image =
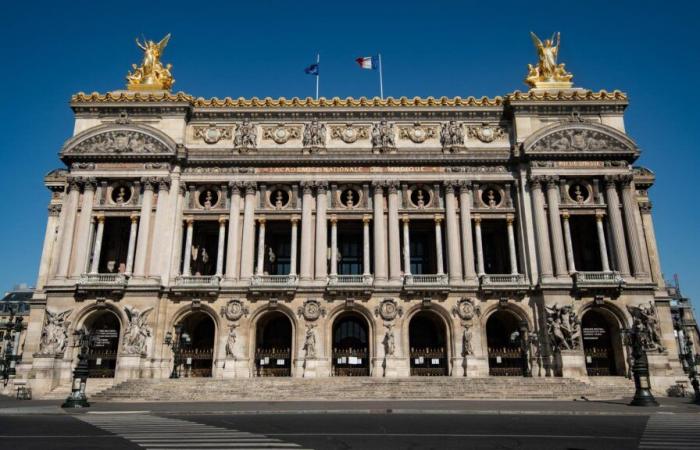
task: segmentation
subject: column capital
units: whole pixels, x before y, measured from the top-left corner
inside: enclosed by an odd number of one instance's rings
[[[158,181],[158,179],[154,177],[142,177],[140,181],[144,191],[148,191],[148,190],[152,191],[154,190],[154,186]]]
[[[515,216],[512,214],[507,214],[506,216],[506,220],[507,224],[513,224],[515,220]]]
[[[605,216],[605,215],[604,211],[600,210],[596,210],[595,213],[596,222],[597,221],[602,221]]]
[[[137,222],[139,218],[139,215],[137,214],[131,214],[130,217],[129,217],[132,224]]]
[[[454,194],[455,190],[458,186],[458,182],[455,180],[444,180],[443,185],[445,189],[445,193]]]
[[[645,201],[647,202],[640,203],[639,206],[641,212],[644,213],[651,213],[652,207],[652,202],[650,201]]]
[[[158,191],[165,190],[169,190],[171,182],[171,179],[168,177],[158,177],[157,180],[158,187]]]
[[[293,224],[295,224],[299,222],[300,220],[300,216],[296,215],[292,215],[290,218],[290,222]]]
[[[260,216],[256,218],[257,222],[262,225],[266,223],[266,217],[264,216]]]
[[[470,180],[459,180],[457,183],[459,187],[460,191],[460,193],[468,193],[471,191],[472,187],[472,181]]]
[[[184,183],[180,183],[178,188],[178,192],[180,196],[184,196],[185,195],[187,191],[187,187]]]
[[[334,215],[331,215],[329,219],[332,224],[337,224],[338,220],[337,215],[333,214]]]
[[[405,215],[402,215],[401,219],[403,223],[409,223],[410,221],[409,216],[407,214],[403,214]]]
[[[542,183],[546,183],[547,179],[546,178],[548,177],[541,175],[531,175],[529,179],[529,182],[532,189],[541,189]]]
[[[62,204],[49,204],[48,207],[48,215],[51,216],[59,216],[62,209]]]
[[[371,215],[363,215],[362,219],[363,223],[367,224],[371,222],[372,218],[371,219]]]
[[[618,176],[618,178],[623,188],[629,187],[633,181],[633,175],[631,174],[623,174]]]
[[[554,189],[558,188],[557,184],[558,184],[560,177],[556,175],[553,175],[549,176],[545,176],[544,178],[547,184],[547,188],[550,189]]]
[[[257,183],[252,181],[247,181],[243,183],[243,187],[245,188],[245,194],[248,195],[253,195],[256,193],[257,187]]]
[[[561,213],[561,215],[564,220],[568,220],[570,218],[570,214],[568,210],[562,210]]]
[[[434,220],[437,224],[441,223],[444,219],[444,215],[440,214],[435,214],[434,216]]]
[[[317,195],[320,194],[325,194],[328,189],[328,182],[326,181],[317,181],[313,184],[315,185]]]
[[[301,181],[299,184],[302,189],[302,193],[305,194],[312,194],[315,184],[313,181]]]
[[[227,217],[222,215],[223,216],[219,216],[218,220],[219,224],[220,224],[222,225],[226,223],[228,219]]]
[[[100,224],[104,224],[105,220],[105,216],[102,214],[100,214],[95,216],[95,221]]]
[[[190,226],[192,225],[194,221],[194,217],[192,216],[186,216],[184,219],[188,226]]]
[[[239,181],[230,181],[228,184],[229,189],[231,194],[240,194],[240,193],[244,188],[245,190],[245,185],[243,182]]]
[[[476,224],[480,224],[482,219],[480,215],[479,214],[475,214],[472,216],[474,221]]]
[[[83,187],[84,191],[95,191],[97,186],[97,180],[94,178],[90,177],[88,178],[84,178],[82,179]]]

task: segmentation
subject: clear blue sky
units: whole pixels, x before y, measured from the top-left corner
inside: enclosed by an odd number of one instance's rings
[[[526,89],[522,81],[528,62],[534,62],[535,54],[528,34],[531,29],[542,36],[561,30],[563,41],[560,58],[574,74],[575,85],[592,89],[619,89],[628,93],[631,104],[626,113],[627,130],[643,151],[638,163],[649,167],[657,174],[657,185],[650,191],[663,268],[668,279],[678,272],[684,293],[700,303],[700,255],[698,183],[700,164],[697,136],[700,120],[696,98],[700,69],[700,40],[696,33],[700,10],[697,2],[597,1],[567,2],[466,2],[379,2],[248,1],[241,5],[212,1],[73,2],[5,2],[0,30],[3,62],[0,78],[2,94],[0,163],[5,173],[5,213],[0,225],[2,256],[0,260],[0,289],[5,290],[22,281],[34,285],[44,233],[49,194],[42,184],[42,175],[61,164],[56,155],[64,141],[71,136],[73,119],[67,103],[72,93],[124,89],[124,74],[141,57],[133,38],[142,34],[157,40],[170,31],[173,35],[163,59],[173,64],[175,89],[203,97],[300,96],[314,95],[313,78],[302,71],[321,52],[321,96],[371,96],[379,94],[375,74],[356,68],[354,57],[383,53],[385,96],[495,96]]]

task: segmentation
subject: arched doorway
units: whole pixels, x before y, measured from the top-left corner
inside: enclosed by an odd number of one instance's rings
[[[512,312],[505,310],[500,310],[493,313],[488,319],[486,325],[489,371],[489,375],[494,376],[523,376],[526,362],[522,349],[520,339],[520,320],[518,316]]]
[[[586,368],[589,376],[620,376],[624,375],[625,362],[622,347],[622,338],[618,321],[610,312],[600,309],[593,309],[584,313],[581,322]]]
[[[369,361],[369,331],[367,322],[363,317],[356,313],[343,313],[333,322],[332,345],[332,356],[333,374],[336,376],[370,376]]]
[[[425,311],[421,311],[412,317],[409,323],[410,371],[412,375],[423,376],[443,376],[448,375],[448,367],[446,343],[446,329],[444,323],[437,314]]]
[[[91,343],[88,355],[88,378],[113,378],[115,375],[116,364],[119,347],[120,329],[120,320],[114,312],[107,310],[92,313],[86,320],[84,325],[90,333],[91,339]]]
[[[184,369],[183,376],[188,377],[212,377],[213,358],[215,335],[215,324],[213,319],[205,312],[198,311],[191,313],[184,317],[181,321],[183,336],[186,332],[190,342],[181,351],[181,359]]]
[[[269,312],[259,319],[256,328],[256,347],[255,352],[256,376],[272,376],[276,377],[287,376],[291,376],[292,324],[289,318],[281,312]]]

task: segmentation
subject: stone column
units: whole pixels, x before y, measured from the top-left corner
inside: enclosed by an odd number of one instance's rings
[[[172,252],[170,256],[170,269],[168,275],[168,279],[173,271],[176,276],[181,273],[182,264],[181,266],[183,248],[184,232],[184,225],[183,212],[185,203],[185,199],[187,195],[187,186],[183,183],[178,182],[178,186],[173,217],[173,233]]]
[[[550,228],[554,258],[555,273],[557,277],[563,277],[567,275],[567,271],[563,238],[559,206],[559,188],[556,177],[549,177],[547,184],[547,200],[549,216]]]
[[[387,267],[386,263],[387,251],[387,245],[384,224],[384,211],[383,188],[383,183],[376,182],[372,184],[374,189],[373,206],[373,222],[374,264],[375,280],[379,280],[383,281],[387,280]]]
[[[371,216],[367,215],[364,215],[362,220],[363,222],[363,276],[370,276],[370,237],[369,224],[371,220]]]
[[[131,224],[130,227],[129,239],[127,253],[127,258],[125,272],[127,276],[131,275],[133,271],[134,259],[134,253],[136,245],[136,241],[138,222],[138,215],[132,214],[130,217]]]
[[[455,187],[455,183],[450,181],[445,183],[445,207],[446,229],[446,234],[448,258],[448,266],[450,283],[462,282],[462,264],[460,254],[461,243],[460,240],[456,206],[456,200],[454,191]]]
[[[638,208],[633,188],[632,175],[623,177],[622,182],[622,197],[625,223],[627,236],[629,241],[632,263],[632,267],[635,277],[640,278],[647,278],[649,274],[645,266],[642,246],[640,242],[636,220],[636,213],[635,208]]]
[[[72,272],[72,276],[76,277],[87,271],[88,258],[90,241],[90,233],[92,221],[92,213],[96,184],[93,180],[89,180],[84,184],[84,189],[80,214],[77,224],[76,245],[76,257]]]
[[[388,237],[389,259],[389,276],[391,280],[396,281],[401,279],[400,235],[398,209],[398,182],[392,180],[388,185]]]
[[[542,279],[551,278],[553,274],[551,256],[549,237],[547,226],[547,221],[545,212],[544,197],[541,187],[541,177],[533,177],[530,182],[531,184],[531,191],[533,203],[533,212],[535,224],[537,245],[537,249],[540,273]]]
[[[290,256],[290,269],[289,276],[296,276],[297,272],[297,263],[298,243],[297,245],[298,237],[298,228],[299,216],[291,216],[291,233]]]
[[[226,279],[234,280],[238,278],[239,256],[240,241],[239,239],[240,217],[240,203],[241,199],[240,192],[241,184],[237,182],[229,182],[230,194],[230,203],[229,218],[225,276]]]
[[[42,290],[52,271],[52,267],[55,267],[53,256],[55,250],[55,246],[57,242],[57,228],[59,227],[61,204],[49,204],[48,211],[48,215],[42,249],[39,272],[37,277],[36,286],[36,290]]]
[[[403,229],[403,248],[404,270],[404,276],[411,276],[410,261],[410,243],[409,218],[407,214],[402,217]]]
[[[462,238],[461,242],[462,246],[462,254],[465,276],[466,281],[473,281],[477,279],[474,264],[474,254],[471,217],[471,208],[472,200],[470,195],[471,187],[471,182],[467,181],[460,182],[460,213]]]
[[[63,227],[61,231],[61,240],[59,260],[57,270],[55,276],[65,278],[68,273],[73,242],[75,222],[80,191],[80,186],[76,179],[71,179],[68,185],[68,197],[65,206],[65,215]]]
[[[327,219],[326,215],[327,207],[327,197],[326,192],[328,186],[326,182],[318,182],[316,185],[316,230],[315,265],[315,279],[318,281],[325,281],[327,277],[328,244],[327,233]]]
[[[474,226],[476,243],[477,263],[477,273],[479,277],[485,274],[484,261],[483,249],[481,227],[481,217],[478,215],[474,215]]]
[[[443,254],[442,233],[442,222],[444,218],[442,215],[435,215],[434,219],[435,227],[435,236],[437,267],[437,274],[444,275],[444,258]]]
[[[136,251],[134,266],[134,275],[140,277],[145,276],[146,260],[148,250],[149,242],[150,223],[152,210],[153,196],[153,181],[149,179],[142,179],[143,191],[141,208]]]
[[[652,202],[647,202],[640,205],[641,218],[646,239],[647,249],[650,261],[650,268],[653,281],[657,284],[660,289],[665,288],[665,283],[660,265],[660,259],[656,241],[652,216],[651,212],[652,208]]]
[[[331,243],[330,266],[330,275],[331,279],[337,279],[338,271],[338,253],[337,244],[338,246],[337,237],[337,218],[334,214],[330,217],[331,227]]]
[[[265,235],[266,221],[265,217],[258,217],[258,235],[257,258],[257,262],[256,275],[261,277],[264,273],[265,244]]]
[[[572,274],[576,272],[572,241],[569,220],[570,216],[569,212],[565,210],[561,212],[563,222],[564,236],[566,251],[567,262],[569,273]]]
[[[220,279],[223,275],[224,254],[225,250],[226,228],[226,222],[227,220],[225,216],[220,216],[218,220],[219,222],[218,249],[217,250],[216,274]]]
[[[167,194],[167,201],[165,205],[164,217],[163,221],[164,225],[163,230],[156,228],[163,235],[160,243],[162,250],[159,259],[161,285],[165,286],[169,285],[173,272],[178,273],[180,268],[179,259],[182,241],[181,234],[182,219],[181,215],[182,193],[183,183],[181,183],[181,166],[175,165],[170,174],[170,188]]]
[[[191,270],[190,266],[191,262],[192,247],[193,231],[193,224],[194,220],[192,217],[188,217],[185,219],[186,225],[186,229],[185,252],[183,262],[182,275],[187,276],[191,276]]]
[[[514,215],[507,215],[506,219],[507,223],[507,229],[509,252],[511,274],[514,275],[519,274],[518,270],[516,250],[515,240],[514,233]]]
[[[301,232],[300,280],[309,280],[313,278],[313,228],[312,207],[313,197],[312,193],[313,187],[313,182],[302,182],[301,186],[303,190],[302,203]]]
[[[94,243],[90,273],[94,274],[98,273],[102,244],[104,228],[105,217],[104,215],[100,215],[96,217],[97,224],[97,228]]]
[[[148,274],[152,277],[157,275],[162,277],[165,271],[164,266],[164,262],[162,259],[162,254],[167,252],[170,242],[171,236],[167,229],[170,218],[168,205],[170,184],[170,178],[158,178],[158,193],[156,203],[156,209],[153,232],[150,260],[150,264]],[[162,284],[166,284],[166,280],[162,278]]]
[[[614,247],[618,270],[623,277],[630,275],[626,246],[618,196],[614,177],[606,177],[606,198],[608,209],[608,215],[613,235],[613,247]]]
[[[245,199],[243,223],[243,230],[241,254],[241,259],[240,278],[244,280],[248,280],[252,277],[254,268],[255,219],[254,216],[255,208],[256,184],[252,182],[245,182]]]
[[[606,272],[610,272],[610,268],[607,251],[607,248],[603,223],[603,218],[604,216],[602,211],[596,211],[596,222],[597,232],[599,244],[599,249],[601,256],[602,271]]]

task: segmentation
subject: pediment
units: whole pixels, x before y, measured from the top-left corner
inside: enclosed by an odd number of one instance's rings
[[[591,123],[563,123],[542,129],[530,136],[523,144],[523,153],[527,155],[545,155],[550,156],[560,154],[564,156],[591,156],[611,154],[618,156],[624,154],[636,156],[639,152],[635,143],[623,133],[609,126]]]
[[[61,153],[62,157],[82,158],[87,156],[101,158],[111,158],[123,156],[134,157],[160,158],[175,155],[176,147],[175,142],[165,134],[153,128],[140,125],[105,125],[90,129],[73,137],[65,144]]]

